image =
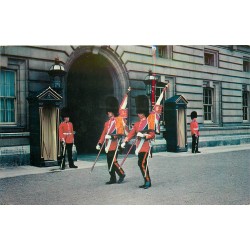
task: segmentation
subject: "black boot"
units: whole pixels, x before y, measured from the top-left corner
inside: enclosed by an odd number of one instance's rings
[[[112,184],[116,183],[116,180],[111,180],[107,182],[105,183],[107,184]]]
[[[144,186],[144,189],[149,189],[147,188],[151,187],[151,182],[146,182]]]
[[[123,182],[126,175],[124,174],[121,176],[120,177],[118,181],[119,184]]]

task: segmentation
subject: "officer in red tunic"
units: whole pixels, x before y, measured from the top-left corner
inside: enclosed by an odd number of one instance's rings
[[[119,108],[118,105],[118,101],[115,97],[111,96],[106,98],[105,103],[106,101],[106,114],[108,115],[109,121],[105,122],[103,131],[96,147],[97,150],[100,150],[103,143],[105,143],[105,151],[107,155],[107,160],[110,177],[110,180],[105,184],[112,184],[117,182],[116,173],[119,177],[118,183],[122,183],[125,177],[125,172],[120,166],[117,161],[119,142],[124,134],[124,125],[125,127],[124,121],[122,117],[118,117],[118,112]]]
[[[68,110],[64,110],[66,109],[62,110],[62,116],[64,120],[59,126],[59,138],[62,145],[62,148],[66,147],[67,154],[70,168],[78,168],[76,165],[75,166],[73,161],[72,154],[72,149],[74,141],[74,136],[73,125],[69,120],[69,114]],[[62,155],[63,164],[62,165],[62,170],[66,169],[65,168],[65,155],[66,154]]]
[[[142,188],[147,189],[152,186],[151,185],[151,181],[149,173],[148,165],[148,158],[150,153],[151,147],[150,140],[155,138],[155,134],[154,127],[150,127],[147,117],[149,114],[149,104],[147,96],[143,95],[141,95],[136,97],[135,102],[136,100],[136,113],[137,113],[140,120],[140,121],[136,122],[133,127],[132,129],[124,140],[124,141],[120,147],[125,148],[127,142],[129,142],[135,135],[136,137],[136,148],[135,152],[138,156],[138,165],[141,171],[142,175],[144,179],[144,184],[138,187]]]

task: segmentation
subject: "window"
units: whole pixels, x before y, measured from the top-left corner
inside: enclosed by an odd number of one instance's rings
[[[222,101],[221,101],[222,95],[221,82],[208,80],[204,80],[206,81],[203,81],[203,117],[204,123],[208,126],[212,125],[213,126],[218,126],[222,125]]]
[[[204,61],[205,65],[213,66],[217,67],[218,65],[218,53],[217,51],[209,50],[205,49],[204,52]]]
[[[243,72],[250,72],[250,60],[247,58],[243,58]]]
[[[0,73],[0,123],[15,123],[15,108],[16,92],[16,88],[15,83],[16,79],[15,72],[13,71],[5,70],[1,70]]]
[[[158,49],[159,57],[164,58],[166,58],[166,50],[167,50],[166,46],[158,46]]]
[[[203,100],[204,116],[204,121],[212,121],[213,113],[213,90],[214,89],[210,88],[205,87],[204,89],[203,87]]]
[[[243,117],[243,121],[247,121],[248,119],[248,92],[243,90],[242,95],[242,105]]]
[[[171,59],[172,57],[172,46],[163,45],[165,46],[160,45],[162,46],[157,46],[157,50],[156,54],[157,52],[156,56],[160,56],[158,57],[163,58]]]

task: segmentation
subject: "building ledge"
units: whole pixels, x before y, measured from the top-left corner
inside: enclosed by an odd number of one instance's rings
[[[30,132],[17,132],[13,133],[0,133],[0,138],[6,138],[21,137],[28,137],[30,136]]]

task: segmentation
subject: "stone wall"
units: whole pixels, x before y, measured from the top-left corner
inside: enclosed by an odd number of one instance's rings
[[[243,57],[250,57],[250,50],[249,46],[238,46],[233,51],[232,46],[180,45],[168,46],[168,50],[166,58],[158,56],[154,61],[151,45],[144,45],[142,46],[104,46],[106,51],[112,54],[112,58],[116,58],[114,65],[119,62],[125,70],[129,80],[129,84],[133,89],[130,96],[129,103],[129,121],[131,124],[137,120],[135,109],[135,96],[139,94],[145,94],[145,86],[143,81],[150,70],[157,74],[161,75],[171,82],[171,89],[168,94],[170,96],[182,94],[188,101],[187,110],[188,138],[190,144],[189,129],[190,115],[191,111],[196,110],[198,114],[198,120],[201,130],[201,146],[207,146],[223,144],[227,145],[231,143],[243,143],[249,141],[248,135],[250,131],[250,121],[243,122],[242,117],[242,89],[244,85],[250,86],[250,72],[243,72]],[[55,57],[59,57],[60,61],[66,66],[75,58],[74,52],[80,51],[79,46],[67,46],[0,46],[0,54],[1,68],[14,69],[17,73],[17,86],[18,90],[17,101],[19,103],[17,107],[17,125],[7,126],[0,125],[0,161],[13,159],[13,164],[19,164],[28,163],[29,130],[29,126],[28,119],[29,117],[27,97],[29,93],[48,87],[49,83],[48,71],[50,67],[54,62]],[[215,91],[216,97],[216,105],[214,123],[206,123],[203,118],[203,90],[204,82],[209,82]],[[204,50],[209,50],[218,54],[216,67],[204,65]],[[158,151],[164,151],[166,147],[165,139],[159,138],[156,147]],[[88,53],[99,53],[101,46],[88,46]],[[125,94],[126,91],[124,82],[123,90]],[[116,93],[119,93],[119,99],[121,94],[116,88]],[[116,80],[113,84],[118,84]],[[21,160],[17,161],[18,156]],[[64,82],[64,90],[66,82]]]

